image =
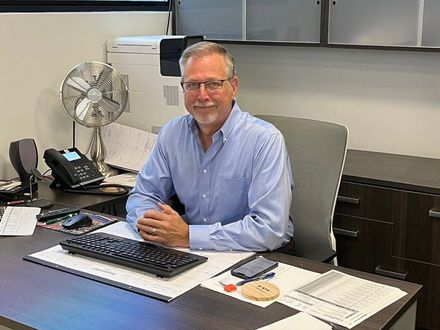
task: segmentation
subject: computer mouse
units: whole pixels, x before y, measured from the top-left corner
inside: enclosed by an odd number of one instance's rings
[[[85,226],[91,225],[93,221],[87,214],[78,213],[80,214],[75,215],[69,219],[64,222],[63,222],[62,226],[67,229],[74,229],[79,228]]]

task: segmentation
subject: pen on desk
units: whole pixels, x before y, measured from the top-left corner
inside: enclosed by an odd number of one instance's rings
[[[69,219],[74,215],[76,214],[69,214],[58,218],[56,218],[52,219],[45,222],[46,225],[52,224],[65,221],[65,220]]]
[[[241,286],[249,282],[255,281],[258,280],[265,280],[270,279],[274,277],[276,273],[275,272],[272,272],[258,276],[250,278],[240,281],[237,284],[236,282],[236,286]]]
[[[13,200],[15,201],[11,201],[7,202],[8,207],[9,206],[22,204],[28,202],[24,200]]]

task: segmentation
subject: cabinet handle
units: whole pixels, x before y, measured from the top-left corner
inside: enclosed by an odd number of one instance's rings
[[[408,273],[402,273],[386,270],[381,268],[381,266],[377,266],[375,269],[375,273],[379,275],[381,275],[393,278],[402,280],[406,280],[406,277]]]
[[[347,203],[355,205],[359,205],[360,201],[360,198],[356,198],[352,197],[342,196],[338,195],[337,197],[337,201],[340,202]]]
[[[440,218],[440,211],[438,211],[434,209],[430,209],[428,214],[430,217],[439,218]]]
[[[359,230],[354,231],[338,228],[333,228],[333,233],[339,235],[349,237],[357,238],[359,233]]]

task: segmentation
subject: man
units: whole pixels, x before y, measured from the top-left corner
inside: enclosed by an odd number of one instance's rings
[[[127,201],[127,219],[145,240],[176,247],[188,247],[195,249],[259,251],[276,249],[289,242],[293,234],[293,226],[289,214],[293,185],[290,164],[283,137],[274,126],[241,111],[235,99],[239,82],[235,69],[235,62],[224,46],[209,42],[200,42],[186,49],[180,59],[185,105],[190,115],[173,119],[161,129],[155,148],[148,161],[138,175],[136,184]],[[166,203],[176,194],[185,207],[185,216],[181,216]]]

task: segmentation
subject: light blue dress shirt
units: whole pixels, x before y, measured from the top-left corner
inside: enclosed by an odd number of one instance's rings
[[[185,207],[185,220],[189,225],[189,241],[191,249],[264,251],[276,249],[289,241],[293,234],[293,225],[289,215],[293,185],[290,163],[283,136],[273,125],[241,111],[236,101],[232,111],[221,129],[213,135],[213,143],[205,154],[199,138],[197,124],[191,115],[175,118],[162,128],[151,156],[138,175],[135,186],[127,201],[127,220],[134,228],[138,218],[148,209],[153,208],[159,210],[157,202],[166,203],[175,193]]]

